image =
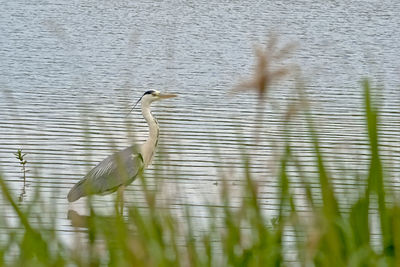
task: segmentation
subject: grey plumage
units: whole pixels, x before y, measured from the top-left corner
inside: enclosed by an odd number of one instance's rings
[[[69,202],[75,201],[84,196],[95,194],[102,194],[102,195],[111,193],[117,190],[122,185],[127,185],[133,182],[143,168],[143,159],[136,146],[130,146],[109,156],[102,161],[95,167],[80,181],[71,189],[67,197]]]

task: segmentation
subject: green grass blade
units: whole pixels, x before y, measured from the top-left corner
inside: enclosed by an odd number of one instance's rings
[[[386,205],[382,162],[381,161],[379,153],[378,130],[378,111],[377,107],[373,105],[371,97],[371,89],[368,80],[363,81],[365,112],[366,117],[370,152],[370,164],[368,176],[367,197],[369,199],[371,193],[376,193],[378,200],[378,208],[384,249],[392,245],[392,238],[389,232],[389,222],[386,209]]]

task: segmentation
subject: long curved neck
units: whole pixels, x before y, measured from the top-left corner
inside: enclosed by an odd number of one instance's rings
[[[143,145],[142,150],[142,154],[145,166],[149,165],[151,162],[156,149],[158,143],[159,133],[159,127],[158,123],[156,119],[152,114],[150,110],[150,105],[148,104],[144,104],[146,105],[142,105],[142,114],[146,121],[147,121],[149,128],[149,136],[147,140]]]

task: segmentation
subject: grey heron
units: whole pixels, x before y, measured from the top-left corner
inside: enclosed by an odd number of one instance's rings
[[[96,194],[104,195],[112,193],[118,190],[122,195],[124,187],[132,183],[135,179],[151,162],[157,146],[159,138],[159,126],[157,121],[150,111],[150,106],[152,102],[177,96],[173,94],[163,94],[155,90],[149,90],[144,93],[137,103],[141,102],[141,106],[142,114],[149,126],[149,136],[146,142],[140,146],[132,145],[109,156],[103,160],[96,166],[86,174],[86,176],[73,186],[69,192],[67,198],[69,202],[73,202],[84,196]]]

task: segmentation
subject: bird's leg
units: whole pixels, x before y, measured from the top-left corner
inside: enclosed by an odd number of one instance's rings
[[[120,215],[123,215],[124,199],[124,195],[125,185],[124,187],[123,185],[119,187],[117,193],[117,199],[116,208]]]

